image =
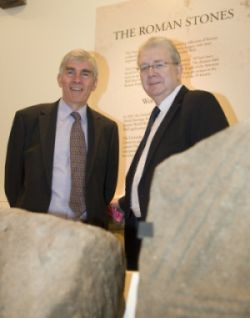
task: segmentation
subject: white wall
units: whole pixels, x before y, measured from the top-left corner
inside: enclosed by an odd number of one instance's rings
[[[6,204],[3,185],[4,181],[4,166],[7,142],[12,120],[16,110],[37,103],[55,101],[60,95],[60,90],[57,85],[56,79],[58,66],[63,55],[69,50],[77,47],[81,47],[88,50],[94,50],[95,38],[96,8],[98,7],[116,3],[125,2],[120,0],[27,0],[27,5],[4,10],[0,8],[0,36],[1,42],[0,65],[0,105],[1,109],[0,126],[0,207]]]

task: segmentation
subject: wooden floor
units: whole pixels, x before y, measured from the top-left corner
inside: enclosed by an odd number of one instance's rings
[[[109,227],[109,231],[113,233],[118,239],[122,244],[124,247],[124,225],[122,224],[115,223],[111,221],[110,220]]]
[[[137,284],[135,287],[132,282],[133,275],[139,275],[138,272],[128,271],[126,271],[125,278],[124,293],[125,307],[124,312],[120,318],[134,318],[135,316],[136,301],[137,293]],[[118,239],[121,243],[124,248],[124,226],[125,225],[112,222],[109,225],[109,231],[113,233]]]

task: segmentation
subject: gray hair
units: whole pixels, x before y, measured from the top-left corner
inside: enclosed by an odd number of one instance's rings
[[[172,59],[172,62],[176,64],[181,64],[181,58],[179,53],[172,41],[164,37],[151,37],[145,42],[141,45],[138,51],[137,59],[137,63],[139,63],[139,59],[141,54],[143,50],[154,47],[160,47],[165,49],[169,52]]]
[[[87,61],[90,62],[93,68],[93,73],[94,79],[97,79],[98,75],[98,70],[96,61],[92,55],[88,52],[82,49],[75,49],[73,50],[72,50],[65,55],[62,60],[59,69],[59,74],[62,74],[64,70],[67,63],[71,60],[77,61],[79,62],[83,62]]]

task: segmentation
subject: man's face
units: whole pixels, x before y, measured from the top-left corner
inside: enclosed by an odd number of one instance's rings
[[[92,64],[88,61],[83,62],[74,60],[71,60],[67,62],[62,73],[58,75],[58,83],[62,90],[62,96],[65,102],[74,109],[78,109],[86,104],[89,97],[92,91],[95,90],[97,81],[94,77]]]
[[[156,103],[158,105],[181,83],[181,79],[182,69],[181,65],[172,64],[172,60],[170,54],[166,49],[159,46],[155,46],[150,48],[144,49],[139,56],[139,60],[140,76],[143,88],[146,92]]]

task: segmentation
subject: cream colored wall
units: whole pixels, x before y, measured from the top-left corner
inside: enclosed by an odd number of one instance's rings
[[[56,80],[58,65],[64,53],[73,48],[80,47],[90,50],[94,50],[95,40],[96,7],[98,7],[116,3],[125,2],[120,0],[34,0],[27,0],[27,5],[4,10],[0,8],[0,37],[1,41],[0,62],[0,105],[1,109],[0,124],[0,207],[6,205],[6,201],[4,193],[4,165],[7,141],[13,117],[16,110],[37,103],[54,101],[61,95]]]

